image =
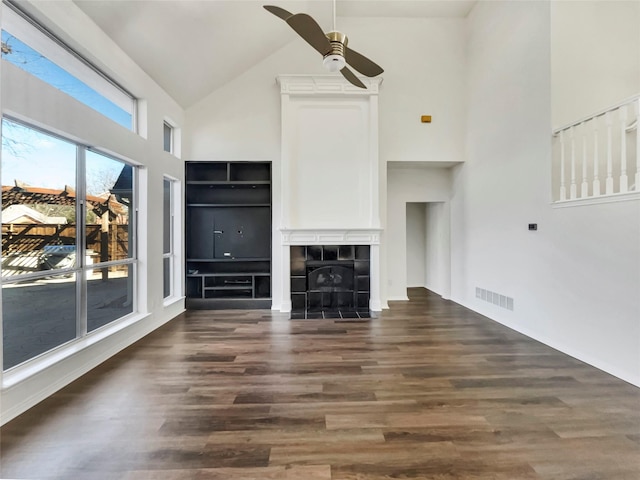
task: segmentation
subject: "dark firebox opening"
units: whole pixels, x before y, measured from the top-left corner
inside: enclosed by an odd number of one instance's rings
[[[354,289],[354,270],[353,261],[348,265],[333,265],[307,266],[307,310],[312,311],[347,309],[354,310],[357,305],[357,293]]]
[[[369,318],[370,282],[370,247],[357,245],[323,246],[291,246],[291,284],[292,318]]]

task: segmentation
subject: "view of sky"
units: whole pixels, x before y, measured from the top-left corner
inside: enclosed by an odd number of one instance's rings
[[[12,35],[2,30],[2,42],[10,51],[2,50],[2,58],[46,82],[71,96],[130,130],[132,120],[131,115],[85,84]]]
[[[2,185],[13,185],[16,180],[32,186],[56,189],[64,189],[66,185],[76,189],[76,145],[3,118],[2,125],[2,167],[0,171]],[[76,78],[7,32],[2,30],[2,40],[3,44],[2,59],[6,60],[93,108],[109,118],[127,128],[131,128],[131,115],[120,108]],[[123,167],[122,163],[93,152],[87,152],[87,185],[89,194],[105,193],[107,180],[115,182]]]
[[[1,185],[14,185],[16,180],[31,186],[64,190],[65,184],[76,189],[76,145],[5,119],[2,120],[2,163],[0,173]],[[123,168],[123,163],[95,152],[87,151],[86,159],[87,190],[89,194],[101,194],[110,188],[117,179]]]
[[[2,164],[1,175],[2,185],[14,185],[15,179],[29,185],[48,188],[63,189],[66,184],[75,188],[76,182],[76,149],[75,145],[7,120],[3,118],[2,125]]]

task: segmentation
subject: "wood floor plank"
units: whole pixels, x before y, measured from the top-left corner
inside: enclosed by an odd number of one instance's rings
[[[409,289],[410,302],[391,302],[391,309],[368,321],[344,322],[329,319],[290,320],[283,314],[267,311],[192,311],[181,315],[0,429],[0,478],[119,480],[374,480],[405,479],[460,480],[637,480],[640,476],[640,389],[628,384],[423,289]]]

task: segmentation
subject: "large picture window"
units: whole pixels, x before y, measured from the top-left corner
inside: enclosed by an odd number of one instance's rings
[[[3,366],[6,370],[135,312],[134,282],[136,261],[134,216],[136,192],[136,168],[130,164],[45,132],[6,118],[2,122],[2,157],[0,178],[2,182],[2,277]]]

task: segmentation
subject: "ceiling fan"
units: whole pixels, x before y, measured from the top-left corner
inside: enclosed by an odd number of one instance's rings
[[[310,16],[303,13],[293,14],[279,7],[271,5],[264,5],[265,9],[283,20],[308,43],[323,56],[323,64],[331,72],[339,71],[352,84],[366,90],[365,84],[349,69],[347,64],[367,77],[373,77],[383,73],[383,69],[378,65],[361,54],[347,47],[348,39],[346,35],[337,31],[335,26],[336,14],[336,4],[333,0],[333,30],[325,34],[317,22]]]

